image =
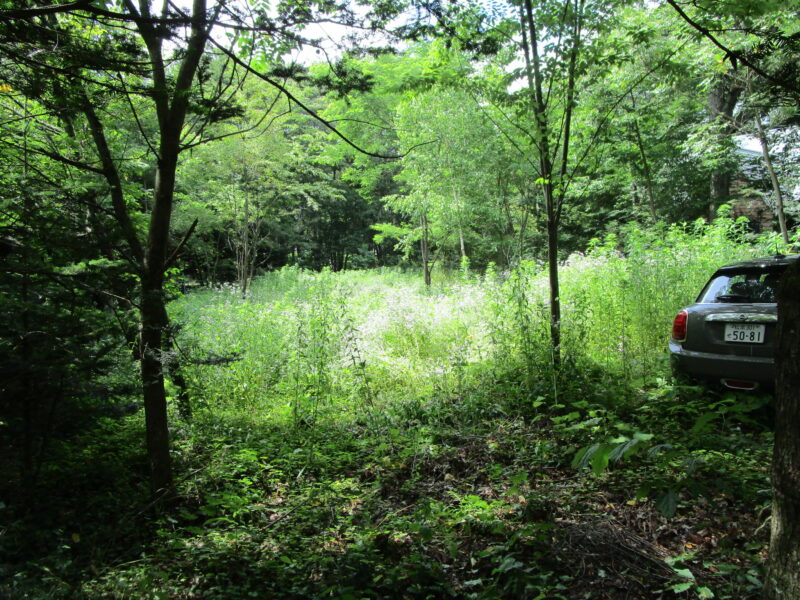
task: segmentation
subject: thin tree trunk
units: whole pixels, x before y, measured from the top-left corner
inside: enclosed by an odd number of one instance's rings
[[[556,174],[551,154],[550,135],[548,124],[548,105],[543,92],[543,75],[541,70],[537,35],[531,0],[524,0],[524,7],[521,7],[522,41],[529,89],[533,92],[531,101],[537,135],[541,183],[545,202],[548,242],[548,267],[550,310],[550,333],[552,348],[552,362],[554,369],[559,370],[561,362],[561,318],[558,264],[559,224],[567,183],[566,177],[568,164],[572,114],[574,103],[577,58],[582,27],[583,0],[576,0],[573,29],[573,38],[569,59],[560,153],[560,169]],[[557,141],[553,151],[558,153]]]
[[[519,243],[518,258],[520,262],[523,258],[525,246],[525,235],[527,231],[527,227],[531,213],[530,209],[527,205],[523,207],[523,217],[520,224],[518,237]]]
[[[756,116],[755,121],[762,152],[771,181],[776,200],[776,205],[781,235],[785,243],[789,245],[789,239],[784,210],[783,197],[777,176],[770,157],[768,141],[760,117]]]
[[[430,260],[429,232],[427,216],[424,212],[421,217],[422,235],[420,242],[422,259],[423,271],[424,280],[426,287],[430,287],[431,283]]]
[[[796,261],[785,273],[779,290],[778,311],[778,346],[776,354],[777,379],[776,386],[776,415],[772,472],[773,502],[770,545],[764,594],[768,600],[795,600],[800,598],[800,434],[800,326],[800,261]]]
[[[163,289],[171,213],[177,163],[178,132],[171,128],[175,137],[162,135],[161,154],[154,192],[155,199],[151,216],[142,284],[141,323],[141,371],[144,400],[148,455],[151,473],[151,484],[154,494],[162,495],[171,489],[172,479],[166,395],[163,369],[164,333],[168,325]]]
[[[132,255],[140,269],[140,286],[141,292],[139,353],[146,426],[146,445],[151,478],[151,488],[154,494],[162,495],[171,488],[172,478],[162,357],[163,333],[168,324],[163,292],[163,286],[172,198],[176,169],[180,128],[171,127],[162,129],[162,141],[156,178],[155,200],[151,214],[149,236],[146,246],[142,247],[128,211],[123,192],[121,179],[107,142],[102,123],[98,117],[88,96],[84,95],[83,107],[109,187],[115,217],[125,237]],[[162,127],[170,123],[164,119]]]
[[[548,249],[548,269],[550,312],[550,334],[552,346],[552,357],[553,367],[558,371],[561,363],[561,331],[560,288],[558,268],[558,243],[559,239],[558,220],[555,214],[555,210],[552,186],[548,185],[545,191],[547,217]]]
[[[35,396],[33,392],[33,380],[31,376],[31,366],[33,362],[31,338],[30,308],[31,296],[30,291],[31,279],[30,275],[31,241],[28,234],[32,227],[31,220],[33,209],[31,198],[27,188],[23,192],[23,200],[22,223],[25,236],[22,241],[22,261],[23,271],[21,285],[21,297],[22,309],[20,317],[22,329],[21,354],[23,369],[21,374],[23,393],[23,425],[24,429],[22,462],[21,467],[21,476],[24,492],[29,498],[33,498],[34,446],[34,415],[33,404]],[[23,179],[27,185],[28,169],[28,131],[30,120],[26,118],[24,132],[24,152]],[[25,117],[29,116],[27,98],[25,104]]]
[[[534,22],[531,0],[525,0],[522,15],[523,25],[522,29],[523,33],[522,39],[526,68],[526,74],[529,89],[532,93],[531,103],[538,140],[539,163],[541,184],[544,197],[547,223],[548,251],[548,269],[550,312],[550,333],[554,368],[560,368],[560,306],[557,251],[558,251],[558,232],[557,213],[553,191],[553,176],[554,172],[550,154],[547,108],[544,98],[536,29]]]
[[[462,213],[459,201],[459,196],[456,187],[452,187],[454,207],[455,206],[458,213],[458,230],[459,240],[460,256],[462,260],[466,257],[464,237],[463,234],[462,217]]]
[[[631,92],[632,105],[634,117],[633,121],[634,131],[638,148],[642,162],[642,171],[644,176],[648,200],[648,206],[650,215],[653,222],[657,222],[657,217],[655,207],[655,196],[653,182],[649,162],[646,155],[643,141],[638,123],[638,119],[635,117],[636,105],[633,94]]]
[[[245,191],[244,206],[244,221],[242,229],[243,236],[240,260],[240,284],[243,300],[247,297],[248,288],[250,276],[250,263],[251,259],[250,255],[251,249],[250,245],[251,241],[250,236],[251,231],[250,216],[250,202],[249,195]]]

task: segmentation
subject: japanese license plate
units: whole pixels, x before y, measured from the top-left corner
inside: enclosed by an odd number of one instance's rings
[[[724,340],[727,342],[749,343],[757,344],[764,343],[765,331],[765,325],[761,324],[735,323],[727,323],[725,326]]]

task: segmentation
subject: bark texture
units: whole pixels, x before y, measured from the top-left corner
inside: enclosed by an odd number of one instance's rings
[[[158,497],[164,495],[173,488],[166,394],[164,383],[165,339],[168,321],[163,288],[170,240],[169,232],[173,205],[178,157],[182,150],[181,138],[189,103],[189,92],[208,38],[206,0],[194,0],[191,13],[191,33],[173,85],[168,84],[168,70],[162,56],[163,32],[153,26],[149,0],[140,0],[136,23],[149,54],[153,81],[153,99],[158,117],[159,137],[157,148],[157,165],[152,207],[141,275],[141,374],[143,390],[148,455],[153,493]]]
[[[772,475],[773,497],[772,522],[769,557],[765,587],[765,597],[769,600],[795,600],[800,598],[800,260],[788,269],[783,278],[780,290],[778,308],[779,316],[777,356],[776,417]]]
[[[733,75],[729,73],[722,76],[713,87],[709,94],[708,103],[709,117],[716,123],[717,127],[714,134],[718,144],[722,146],[730,139],[735,130],[733,119],[734,110],[743,90],[741,83],[737,81]],[[710,180],[710,218],[714,218],[718,207],[729,200],[731,183],[733,171],[730,165],[721,164],[713,169]]]

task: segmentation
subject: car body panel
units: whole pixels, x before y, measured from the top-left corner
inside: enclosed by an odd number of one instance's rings
[[[748,389],[758,387],[773,389],[775,375],[774,356],[777,340],[777,315],[776,292],[780,276],[787,266],[800,256],[779,256],[723,266],[715,272],[699,295],[696,303],[684,309],[687,315],[685,340],[670,339],[669,348],[673,370],[691,377],[719,382],[730,387]],[[730,331],[730,338],[726,340],[726,326]]]

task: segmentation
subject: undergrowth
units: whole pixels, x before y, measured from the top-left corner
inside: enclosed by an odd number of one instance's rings
[[[138,447],[143,428],[141,413],[105,420],[78,440],[82,450],[52,466],[35,507],[13,509],[0,539],[0,597],[22,598],[755,598],[759,594],[769,490],[769,399],[720,393],[671,381],[664,346],[673,314],[691,300],[717,265],[766,252],[773,239],[747,244],[740,224],[725,217],[712,224],[647,232],[632,228],[623,239],[596,240],[584,255],[573,255],[563,267],[563,365],[553,372],[548,342],[546,279],[539,265],[526,262],[510,272],[463,270],[437,279],[429,290],[413,275],[395,271],[312,273],[290,267],[256,280],[246,300],[234,289],[195,291],[172,305],[172,317],[180,327],[177,348],[192,404],[191,417],[172,406],[177,495],[172,504],[153,514],[144,488],[145,470]]]

